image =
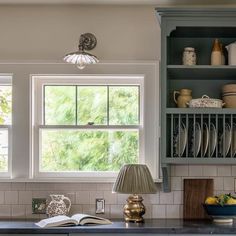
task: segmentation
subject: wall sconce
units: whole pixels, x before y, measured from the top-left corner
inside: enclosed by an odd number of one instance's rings
[[[79,50],[75,52],[68,53],[64,58],[64,61],[68,62],[66,63],[76,64],[79,69],[83,69],[86,65],[91,64],[95,64],[99,62],[98,58],[94,55],[91,54],[87,52],[84,51],[86,50],[90,50],[94,49],[97,43],[96,37],[93,34],[89,33],[85,33],[80,36],[79,43],[79,47],[78,45]]]

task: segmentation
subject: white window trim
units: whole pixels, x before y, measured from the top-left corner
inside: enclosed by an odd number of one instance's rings
[[[145,134],[146,162],[156,182],[161,182],[159,160],[159,134],[160,136],[159,118],[159,61],[147,60],[125,61],[101,61],[97,64],[88,66],[83,70],[78,70],[76,66],[62,62],[61,60],[55,61],[41,61],[37,60],[25,61],[0,61],[0,67],[1,75],[8,75],[12,77],[13,95],[13,100],[12,107],[13,111],[12,126],[12,148],[11,152],[12,158],[9,166],[12,170],[10,177],[4,177],[0,176],[1,182],[95,182],[113,182],[114,178],[53,178],[54,177],[42,178],[36,177],[33,173],[33,157],[31,140],[32,128],[32,115],[31,107],[33,90],[31,92],[32,83],[31,76],[39,75],[66,74],[70,75],[97,74],[114,74],[118,75],[123,74],[131,75],[135,74],[144,75],[145,90],[144,94],[146,103],[144,106],[144,115],[149,114],[144,130]]]
[[[63,129],[78,130],[83,128],[90,129],[111,129],[115,130],[130,129],[130,130],[135,129],[135,130],[139,129],[139,163],[145,163],[144,152],[144,146],[145,148],[144,139],[143,125],[144,101],[144,75],[128,75],[71,75],[61,75],[57,76],[51,75],[44,75],[42,76],[38,75],[32,76],[32,81],[33,89],[34,93],[32,98],[34,115],[33,131],[34,147],[33,153],[34,159],[33,171],[34,177],[39,178],[81,178],[87,178],[86,179],[90,178],[94,179],[101,178],[113,179],[117,176],[117,172],[111,171],[81,171],[73,172],[75,171],[61,172],[50,172],[40,171],[40,164],[41,148],[40,137],[42,129]],[[57,84],[64,85],[126,85],[138,85],[140,89],[140,125],[120,125],[112,126],[108,125],[96,126],[98,125],[89,126],[63,125],[65,126],[57,125],[43,125],[43,89],[44,85],[59,85]]]
[[[0,172],[0,178],[9,178],[11,177],[12,169],[12,125],[0,125],[0,129],[4,129],[8,130],[8,171],[4,172]],[[12,86],[12,74],[2,74],[1,72],[0,77],[0,85],[7,85]]]

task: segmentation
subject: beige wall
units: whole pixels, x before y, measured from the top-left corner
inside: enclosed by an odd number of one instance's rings
[[[156,60],[159,58],[160,42],[160,28],[156,19],[154,7],[150,6],[58,6],[26,6],[0,6],[0,60],[29,60],[33,59],[46,60],[61,60],[64,54],[73,51],[77,49],[78,40],[81,33],[90,32],[95,34],[98,41],[98,46],[92,51],[102,60]]]

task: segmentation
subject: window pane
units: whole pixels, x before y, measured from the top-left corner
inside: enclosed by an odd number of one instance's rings
[[[0,125],[7,125],[11,124],[12,108],[12,87],[7,85],[1,85],[0,88]]]
[[[132,125],[139,124],[139,87],[137,86],[113,86],[109,87],[109,124],[112,125]]]
[[[75,125],[76,117],[76,110],[75,112],[76,104],[76,87],[74,86],[45,86],[45,119],[45,124],[48,125]]]
[[[1,172],[5,172],[8,171],[8,130],[6,129],[0,129],[0,170]]]
[[[113,131],[75,130],[55,130],[41,129],[41,149],[40,170],[43,171],[118,171],[123,164],[134,163],[138,163],[138,131]]]
[[[80,125],[84,125],[90,123],[97,125],[102,125],[107,124],[107,87],[105,86],[78,86],[77,88],[78,108],[77,106],[78,112],[78,124]]]

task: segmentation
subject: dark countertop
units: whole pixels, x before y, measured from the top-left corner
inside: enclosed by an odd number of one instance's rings
[[[126,223],[121,220],[114,220],[112,225],[77,226],[71,227],[40,228],[35,225],[33,221],[0,221],[0,234],[53,234],[83,233],[88,233],[115,234],[121,234],[125,233],[134,234],[175,234],[236,234],[236,223],[231,225],[217,225],[209,221],[186,221],[173,219],[161,220],[147,220],[143,223],[135,224],[137,223]]]

